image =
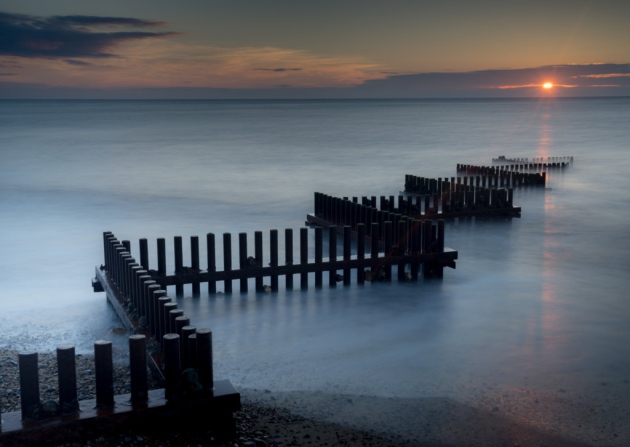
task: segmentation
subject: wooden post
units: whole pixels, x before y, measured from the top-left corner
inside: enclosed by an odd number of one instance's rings
[[[103,260],[106,270],[110,270],[111,266],[108,264],[112,261],[109,260],[109,252],[110,240],[114,238],[113,233],[108,231],[107,232],[103,232],[103,238],[104,258],[104,262]]]
[[[153,290],[151,299],[152,303],[151,308],[151,313],[150,324],[152,336],[153,338],[159,340],[160,338],[161,314],[160,301],[164,298],[171,300],[166,297],[166,291],[159,288],[159,285],[157,290]]]
[[[421,221],[413,219],[411,223],[410,238],[411,236],[410,247],[411,252],[413,255],[417,255],[421,252],[420,248],[421,236],[420,232],[421,226]],[[411,279],[417,282],[418,276],[419,263],[417,257],[414,256],[410,266],[411,274]]]
[[[262,231],[255,231],[254,235],[255,237],[255,259],[258,266],[263,267],[263,236]],[[255,279],[255,287],[256,291],[262,291],[263,287],[263,277],[259,275]]]
[[[308,228],[300,228],[300,264],[304,266],[308,264]],[[303,291],[308,288],[308,272],[303,272],[300,276],[300,286]]]
[[[142,265],[143,269],[148,270],[149,270],[148,244],[148,242],[146,238],[142,238],[139,240],[140,254],[140,265]]]
[[[379,250],[379,240],[378,236],[380,231],[378,222],[373,222],[371,228],[371,250],[370,257],[373,258],[378,258]]]
[[[214,389],[213,369],[212,334],[211,329],[201,328],[196,331],[196,352],[197,366],[200,380],[206,389],[210,390]]]
[[[148,400],[148,385],[146,351],[146,336],[139,334],[129,336],[130,373],[131,395],[131,405],[145,406]]]
[[[366,227],[364,223],[359,223],[357,226],[357,259],[365,259],[365,229]],[[364,284],[365,278],[365,272],[363,267],[359,267],[357,270],[357,284]]]
[[[351,227],[347,225],[343,227],[343,257],[344,261],[351,261]],[[351,268],[344,268],[343,273],[343,281],[344,285],[350,285],[351,275]]]
[[[114,398],[113,375],[113,365],[112,342],[104,340],[97,340],[94,344],[95,378],[96,390],[96,409],[109,409],[114,407],[115,403]]]
[[[77,392],[75,354],[75,348],[73,345],[65,344],[57,347],[57,362],[58,374],[59,396],[59,407],[62,415],[76,414],[79,410],[79,406],[77,396]]]
[[[270,267],[278,267],[278,230],[272,229],[270,232]],[[274,292],[278,290],[278,275],[274,273],[271,277],[271,288]]]
[[[183,272],[183,255],[182,236],[174,236],[174,251],[175,271],[175,275],[179,274]],[[176,284],[176,296],[183,296],[184,292],[184,284]]]
[[[199,240],[198,236],[190,236],[191,254],[191,268],[193,272],[198,273],[200,270],[199,247]],[[192,293],[193,297],[199,297],[200,293],[200,284],[197,280],[192,283]]]
[[[385,253],[385,257],[389,257],[392,256],[392,222],[388,220],[384,224],[384,235]],[[387,282],[391,280],[391,265],[388,261],[385,266],[386,278]]]
[[[323,261],[323,227],[315,227],[315,263],[319,266]],[[315,287],[323,287],[323,275],[322,271],[318,268],[315,273]]]
[[[161,277],[166,275],[166,247],[164,238],[158,238],[157,241],[158,266],[158,273]]]
[[[331,262],[336,261],[337,243],[337,235],[336,226],[329,226],[329,261]],[[329,270],[329,287],[336,287],[336,269],[331,267]]]
[[[212,233],[207,233],[206,241],[207,243],[207,262],[208,266],[207,268],[209,273],[216,273],[216,265],[215,242],[215,235]],[[208,293],[216,294],[216,282],[213,278],[208,281]]]
[[[180,336],[175,333],[169,333],[164,335],[163,339],[164,353],[164,366],[165,388],[165,397],[169,402],[173,398],[181,372]]]
[[[292,229],[285,229],[285,265],[293,265],[293,234]],[[286,282],[286,289],[289,290],[293,289],[293,274],[285,274]]]
[[[223,233],[223,249],[224,267],[224,271],[227,272],[232,270],[232,256],[231,237],[231,233]],[[227,295],[227,293],[232,293],[232,280],[226,279],[224,282],[224,291]]]
[[[155,333],[155,340],[161,340],[164,334],[167,333],[167,329],[164,315],[168,312],[165,309],[166,304],[171,303],[171,298],[167,296],[161,296],[158,301],[157,329]],[[172,303],[176,306],[178,304]]]
[[[145,283],[151,280],[151,276],[147,275],[145,271],[145,274],[139,277],[138,280],[139,301],[138,304],[138,316],[139,318],[146,315],[146,307],[145,302],[146,304],[145,298],[146,294],[145,289]]]
[[[175,318],[175,331],[173,332],[181,336],[182,338],[182,328],[190,325],[190,318],[184,315],[181,315]]]
[[[239,266],[240,270],[246,269],[249,267],[247,263],[247,233],[241,232],[239,235]],[[241,293],[248,292],[248,278],[240,278],[240,289]]]
[[[177,333],[176,319],[179,317],[184,315],[184,311],[181,309],[174,309],[169,312],[169,328],[168,333]]]
[[[159,294],[161,291],[164,295],[166,292],[161,289],[159,285],[154,283],[147,287],[147,296],[146,303],[147,305],[145,314],[147,323],[153,333],[157,324],[155,320],[155,316],[157,312],[157,299],[160,295]],[[158,294],[156,297],[156,292]]]
[[[197,343],[196,328],[194,333],[189,335],[187,339],[188,341],[189,364],[189,367],[194,368],[198,368],[197,357]]]
[[[182,327],[180,337],[181,347],[182,369],[195,368],[194,358],[196,353],[190,351],[190,346],[189,337],[196,333],[196,326],[187,325]]]
[[[407,251],[407,221],[401,220],[398,223],[398,255],[401,256],[405,255]],[[397,276],[399,281],[405,281],[405,263],[401,261],[398,263],[397,272]]]
[[[134,289],[132,293],[134,297],[133,301],[135,311],[139,314],[140,310],[142,290],[142,285],[146,277],[150,278],[147,271],[141,269],[137,269],[133,271],[135,276],[134,283]]]
[[[162,336],[166,334],[171,332],[170,329],[170,314],[172,310],[177,310],[178,306],[176,302],[171,301],[165,303],[163,307],[163,312],[161,317],[162,319],[162,323],[163,327]]]
[[[40,411],[41,406],[40,397],[38,367],[38,356],[37,352],[25,352],[18,355],[19,370],[20,392],[21,408],[22,420],[28,421],[36,418]]]

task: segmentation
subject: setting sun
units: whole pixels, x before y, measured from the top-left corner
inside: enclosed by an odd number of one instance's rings
[[[551,82],[545,82],[542,87],[545,89],[549,90],[550,89],[554,86],[553,85]]]

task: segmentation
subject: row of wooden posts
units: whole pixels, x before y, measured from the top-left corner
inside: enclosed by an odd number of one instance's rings
[[[40,388],[38,370],[38,352],[18,353],[18,359],[22,421],[29,422],[59,416],[67,416],[81,412],[77,391],[77,380],[75,358],[75,347],[71,345],[61,345],[56,349],[59,393],[59,400],[42,402],[40,396]],[[214,387],[212,349],[212,331],[204,328],[176,333],[168,333],[163,336],[164,396],[168,403],[177,397],[177,387],[183,370],[190,368],[195,369],[201,389],[198,390],[198,396],[212,396]],[[129,402],[132,408],[141,407],[147,404],[149,394],[147,368],[147,339],[145,335],[137,334],[129,336],[130,395]],[[96,397],[96,408],[103,411],[110,410],[115,406],[113,379],[112,341],[100,340],[94,343],[94,350]],[[0,433],[3,426],[0,421]]]
[[[393,221],[363,223],[353,226],[314,228],[314,259],[309,260],[309,228],[301,228],[299,232],[299,260],[294,260],[292,228],[284,230],[284,263],[280,265],[277,230],[271,230],[269,235],[270,255],[266,260],[263,251],[263,231],[255,231],[253,256],[249,255],[247,233],[239,233],[239,269],[232,269],[232,238],[230,233],[223,233],[223,270],[217,271],[215,234],[206,234],[207,254],[207,271],[200,270],[199,253],[199,237],[190,236],[191,267],[183,266],[183,241],[181,236],[174,236],[174,274],[167,275],[166,242],[164,238],[157,238],[157,270],[150,269],[147,239],[139,239],[140,263],[136,263],[130,252],[130,241],[120,241],[110,232],[104,233],[105,269],[139,317],[144,316],[149,327],[160,324],[162,309],[168,306],[177,306],[166,295],[166,287],[176,285],[176,294],[181,295],[185,284],[192,284],[193,296],[199,296],[201,283],[208,282],[208,293],[217,293],[217,282],[223,281],[226,294],[232,292],[232,282],[239,279],[241,292],[248,292],[248,278],[255,278],[256,291],[279,290],[279,276],[284,276],[286,289],[294,288],[294,275],[299,274],[301,290],[309,287],[309,273],[314,273],[315,287],[322,287],[324,273],[328,274],[328,286],[335,287],[338,281],[348,286],[355,269],[357,284],[376,280],[377,271],[380,279],[391,280],[391,265],[398,265],[398,278],[405,278],[406,266],[410,266],[411,279],[417,279],[418,267],[426,261],[432,263],[432,271],[440,271],[444,265],[453,266],[458,252],[449,249],[444,256],[444,222],[399,221],[394,215]],[[353,229],[360,234],[356,239],[356,254],[352,253]],[[328,257],[324,258],[324,234],[328,239]],[[343,248],[342,256],[338,259],[338,242]],[[264,277],[269,278],[269,285],[264,284]],[[369,257],[365,255],[368,240]],[[424,276],[431,276],[427,267]],[[341,241],[336,235],[341,232]],[[162,334],[158,325],[157,334]]]
[[[436,178],[430,178],[412,175],[409,174],[405,175],[404,192],[409,195],[439,194],[448,199],[455,193],[474,191],[479,191],[482,189],[495,189],[509,186],[494,178],[499,172],[476,176],[461,176],[455,177]]]
[[[525,172],[513,171],[506,169],[506,166],[492,167],[458,164],[457,169],[458,176],[471,177],[481,177],[483,182],[482,186],[484,186],[487,178],[487,186],[496,188],[501,187],[519,187],[540,186],[545,187],[547,177],[546,172]]]
[[[406,198],[400,195],[398,210],[409,216],[416,218],[441,218],[446,219],[479,216],[505,215],[519,217],[522,209],[513,205],[513,188],[506,189],[488,188],[483,187],[479,177],[457,177],[457,183],[440,182],[440,179],[430,179],[407,175],[405,185]],[[390,196],[389,203],[385,199],[384,206],[391,206],[394,197]],[[372,202],[364,200],[364,204],[368,205]]]
[[[526,164],[530,163],[545,164],[553,164],[564,163],[568,164],[573,163],[574,157],[572,156],[541,157],[534,157],[530,159],[526,157],[507,158],[504,156],[500,156],[497,158],[493,158],[492,161],[494,163],[513,163],[520,164],[524,163]]]

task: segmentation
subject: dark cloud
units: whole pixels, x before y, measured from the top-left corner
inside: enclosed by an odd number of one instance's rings
[[[129,18],[83,16],[55,16],[44,18],[21,14],[13,14],[0,12],[0,54],[5,55],[30,58],[113,57],[112,49],[122,42],[141,39],[171,36],[179,33],[169,32],[121,31],[103,32],[93,31],[92,27],[132,27],[141,28],[161,26],[166,23]]]
[[[259,71],[266,71],[279,72],[296,71],[300,71],[303,69],[301,68],[255,68],[252,70]]]
[[[79,60],[69,59],[64,59],[64,63],[65,62],[71,65],[80,66],[93,66],[94,64],[87,62]]]
[[[18,74],[16,73],[0,73],[0,76],[15,76]]]

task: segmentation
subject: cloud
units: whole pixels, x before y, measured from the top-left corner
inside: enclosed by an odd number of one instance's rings
[[[79,60],[71,59],[64,59],[63,62],[64,62],[71,65],[80,66],[93,66],[94,64],[87,62]]]
[[[106,32],[98,31],[99,28],[112,28],[123,27],[142,28],[162,26],[166,23],[129,18],[84,16],[55,16],[42,18],[30,15],[4,13],[0,11],[0,54],[25,58],[64,58],[91,57],[100,58],[117,56],[111,51],[121,43],[146,39],[172,36],[178,34],[173,32],[115,31]]]
[[[599,83],[604,78],[615,78],[615,86],[625,89],[625,95],[630,87],[630,64],[575,64],[553,65],[530,68],[516,69],[487,70],[455,73],[451,72],[441,72],[394,75],[378,80],[369,80],[355,89],[368,96],[372,92],[379,95],[394,97],[491,96],[503,95],[501,91],[518,96],[530,96],[540,91],[543,83],[548,82],[553,83],[555,92],[563,90],[575,90],[575,94],[605,87]]]
[[[301,68],[255,68],[252,70],[259,71],[264,71],[281,72],[296,71],[300,71],[303,69]]]

